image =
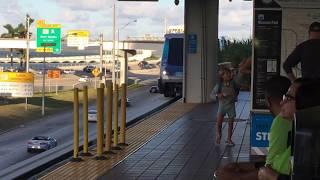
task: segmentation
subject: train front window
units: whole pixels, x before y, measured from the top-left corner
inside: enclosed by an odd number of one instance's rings
[[[183,64],[183,39],[181,38],[171,38],[169,42],[168,64],[173,65],[179,65],[179,66]]]

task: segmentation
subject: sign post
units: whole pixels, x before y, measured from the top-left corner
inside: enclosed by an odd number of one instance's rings
[[[60,70],[54,70],[53,73],[53,78],[55,78],[56,85],[55,83],[56,87],[56,96],[58,93],[58,82],[57,84],[59,77],[60,79],[60,74],[61,74]]]
[[[55,79],[55,86],[56,96],[58,93],[58,86],[57,82],[60,77],[61,71],[57,69],[55,70],[48,70],[48,72],[49,84],[51,81],[51,79]],[[51,89],[51,85],[49,85],[49,89],[50,87]],[[49,92],[51,92],[50,89],[49,90]]]
[[[92,73],[95,77],[95,88],[97,88],[96,83],[97,79],[97,75],[98,77],[100,75],[100,71],[99,68],[96,68],[92,70]]]
[[[36,43],[37,47],[36,52],[42,52],[44,53],[43,64],[43,68],[42,97],[42,114],[44,117],[45,111],[45,73],[46,69],[45,60],[45,53],[48,52],[54,53],[56,54],[60,54],[61,50],[61,25],[59,24],[45,24],[45,20],[38,20],[37,23],[37,34]]]
[[[46,46],[44,44],[44,51],[43,55],[44,53],[43,64],[43,72],[42,70],[43,77],[42,86],[43,84],[42,89],[42,109],[41,113],[42,111],[42,116],[46,115],[45,114],[45,72],[46,74],[45,70],[45,66],[46,68],[45,63],[45,56]]]

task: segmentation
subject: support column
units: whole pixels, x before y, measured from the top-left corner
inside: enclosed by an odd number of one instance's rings
[[[217,60],[218,26],[218,18],[219,0],[185,0],[185,49],[184,76],[185,74],[184,83],[184,101],[188,103],[206,103],[210,101],[209,95],[218,78],[217,75]],[[196,51],[190,51],[190,44],[189,37],[191,36],[196,36]]]

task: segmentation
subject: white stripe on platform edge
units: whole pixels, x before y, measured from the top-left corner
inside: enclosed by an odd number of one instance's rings
[[[259,149],[261,148],[255,147],[251,147],[251,148],[256,154],[257,155],[265,155],[265,153],[261,150]]]

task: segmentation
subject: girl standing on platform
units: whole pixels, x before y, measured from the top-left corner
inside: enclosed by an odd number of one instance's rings
[[[234,146],[235,145],[231,138],[232,136],[234,118],[236,117],[235,104],[239,90],[239,89],[236,84],[232,78],[232,74],[231,70],[227,68],[223,68],[222,71],[220,81],[214,88],[214,90],[216,93],[217,99],[218,97],[219,105],[216,120],[216,144],[220,144],[222,132],[221,133],[223,119],[226,114],[227,114],[229,119],[228,126],[228,133],[226,143],[226,145],[230,146]]]

